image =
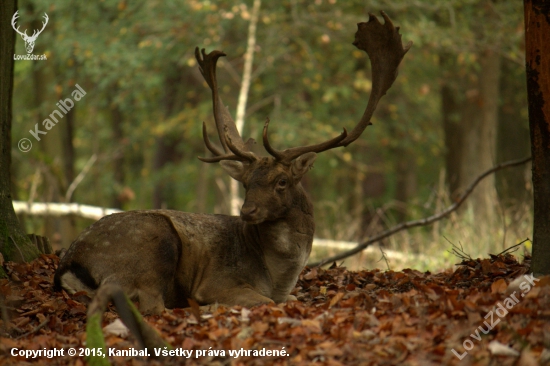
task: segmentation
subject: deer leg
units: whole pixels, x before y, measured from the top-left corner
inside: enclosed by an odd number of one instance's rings
[[[134,286],[129,280],[112,276],[103,282],[102,286],[113,284],[120,287],[125,294],[133,301],[139,301],[139,309],[142,314],[160,315],[165,308],[164,299],[162,289],[158,288],[154,283],[162,283],[162,279],[157,279],[157,282],[151,280],[151,278],[135,278],[132,282],[141,284],[139,287]]]
[[[275,303],[272,299],[262,295],[254,290],[250,288],[244,287],[245,288],[235,288],[231,289],[227,295],[227,298],[220,298],[219,301],[220,303],[228,305],[241,305],[246,307],[250,307],[258,305],[270,303]]]
[[[165,305],[163,300],[163,296],[161,292],[154,288],[141,288],[137,290],[137,297],[139,301],[139,309],[141,313],[145,314],[160,315],[165,308]]]

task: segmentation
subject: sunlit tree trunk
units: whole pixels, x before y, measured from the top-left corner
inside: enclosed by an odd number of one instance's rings
[[[526,66],[530,132],[531,136],[531,148],[533,160],[532,176],[534,192],[534,215],[532,271],[536,274],[550,274],[550,2],[542,0],[524,0],[526,38]]]
[[[124,116],[119,105],[114,102],[115,93],[118,92],[118,88],[114,88],[110,98],[111,104],[109,108],[110,112],[113,143],[115,147],[115,155],[113,158],[113,169],[114,187],[111,199],[111,206],[122,210],[123,200],[120,194],[124,186],[125,180],[125,173],[124,164],[125,160],[124,141],[124,133],[123,129],[124,121]]]
[[[245,61],[239,97],[235,122],[238,131],[242,137],[242,132],[244,125],[244,121],[248,97],[248,94],[251,81],[252,68],[254,52],[256,41],[256,29],[259,11],[261,4],[261,0],[254,0],[248,32],[247,49],[244,57]],[[231,178],[230,185],[230,206],[232,215],[239,215],[242,202],[239,196],[239,189],[240,183]]]
[[[33,148],[41,151],[43,156],[57,157],[57,159],[42,160],[39,170],[42,176],[41,183],[36,191],[41,192],[34,198],[44,202],[60,202],[62,195],[60,191],[63,180],[61,175],[65,170],[56,166],[59,162],[59,157],[63,156],[62,143],[62,134],[65,127],[59,126],[50,131],[38,141],[33,141]],[[41,63],[33,62],[31,65],[32,70],[33,96],[32,100],[35,107],[34,122],[41,126],[44,121],[55,106],[55,97],[48,99],[49,94],[46,86],[51,85],[51,81],[46,74],[45,69]],[[60,239],[59,234],[61,231],[59,218],[44,216],[42,234],[50,239],[54,245],[60,244]],[[66,122],[65,118],[58,123],[63,126]]]
[[[463,132],[463,146],[461,159],[459,189],[467,187],[473,179],[496,164],[496,130],[498,119],[499,84],[500,74],[500,56],[496,51],[488,50],[479,54],[479,62],[480,68],[477,78],[477,84],[474,89],[466,90],[473,94],[466,99],[464,106],[461,123],[464,127]],[[494,174],[482,181],[473,193],[470,201],[476,220],[487,220],[490,224],[494,218],[494,206],[496,202],[496,195]]]
[[[494,165],[496,161],[496,131],[498,120],[499,83],[500,73],[500,56],[494,50],[486,50],[478,53],[479,67],[479,72],[468,75],[469,81],[464,85],[459,86],[443,85],[442,92],[443,123],[447,145],[446,167],[451,195],[460,194],[462,190],[470,184],[473,179]],[[490,222],[494,219],[494,206],[496,202],[496,194],[494,177],[490,176],[480,183],[472,195],[469,203],[473,210],[476,220]],[[452,73],[455,78],[454,83],[460,84],[458,73]],[[457,67],[452,62],[450,67]]]
[[[39,255],[38,251],[25,234],[24,230],[19,223],[13,209],[10,183],[11,153],[12,96],[13,92],[13,71],[14,65],[13,56],[15,48],[15,33],[12,28],[10,20],[16,9],[16,1],[10,0],[2,0],[0,4],[0,127],[1,131],[0,138],[0,252],[5,260],[30,261]]]
[[[178,95],[178,89],[183,80],[183,70],[175,64],[168,65],[172,70],[166,77],[164,83],[164,95],[163,99],[164,117],[166,121],[178,111]],[[181,137],[177,137],[169,133],[164,133],[156,139],[156,149],[153,162],[153,171],[160,173],[167,164],[176,161],[182,157],[177,155],[177,146],[181,140]],[[173,209],[177,208],[172,205],[175,192],[175,188],[173,182],[165,179],[160,179],[155,185],[153,193],[153,208],[157,209],[166,208]]]

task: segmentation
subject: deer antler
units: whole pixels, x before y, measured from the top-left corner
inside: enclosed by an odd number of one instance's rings
[[[274,149],[270,144],[268,138],[268,126],[270,122],[269,117],[264,124],[263,135],[263,143],[265,148],[267,152],[281,162],[285,162],[289,163],[296,158],[308,152],[320,152],[325,151],[334,147],[338,147],[340,142],[345,139],[348,135],[347,130],[344,128],[342,133],[336,137],[323,143],[315,145],[311,145],[302,147],[297,147],[288,149],[281,151]]]
[[[382,11],[381,13],[386,23],[381,24],[373,14],[369,13],[369,22],[358,23],[358,28],[353,45],[367,53],[370,59],[372,67],[372,89],[366,109],[360,121],[349,134],[345,129],[339,136],[320,144],[291,148],[281,151],[273,149],[269,143],[267,135],[269,120],[265,124],[263,132],[263,141],[266,151],[278,160],[287,163],[308,152],[313,152],[317,153],[338,147],[347,146],[358,138],[368,125],[379,101],[386,93],[393,83],[397,75],[397,69],[400,62],[413,43],[411,41],[403,48],[399,27],[395,27],[387,15]]]
[[[34,30],[32,35],[30,36],[27,35],[27,30],[24,32],[19,31],[19,27],[18,25],[16,29],[16,23],[19,16],[17,10],[16,12],[12,18],[12,22],[11,22],[13,29],[25,39],[36,39],[42,32],[45,28],[49,20],[49,18],[47,14],[45,12],[44,16],[45,22],[42,22],[43,26],[41,30],[40,31]]]
[[[13,29],[19,34],[24,37],[28,37],[26,33],[26,29],[24,33],[22,33],[19,29],[20,26],[17,26],[17,29],[16,26],[17,20],[19,16],[18,13],[18,11],[15,11],[17,12],[13,15],[11,24],[12,24]]]
[[[331,149],[348,145],[356,140],[371,123],[370,121],[379,101],[386,93],[396,79],[399,64],[412,45],[411,41],[403,48],[399,27],[395,27],[384,11],[380,12],[386,23],[381,24],[375,15],[369,13],[369,22],[358,23],[358,30],[355,35],[354,45],[368,54],[372,67],[372,89],[366,109],[361,119],[349,134],[345,128],[339,136],[319,144],[291,148],[281,151],[274,149],[269,142],[268,133],[269,119],[266,120],[263,131],[263,143],[267,152],[280,162],[288,164],[298,157],[309,152],[319,153]],[[218,132],[225,154],[211,144],[207,135],[206,127],[203,123],[203,136],[206,147],[216,156],[209,158],[198,158],[206,162],[217,162],[223,160],[253,161],[257,159],[256,155],[249,151],[248,147],[250,140],[245,144],[237,131],[235,124],[218,94],[216,75],[216,65],[218,58],[226,55],[220,51],[213,51],[207,55],[202,48],[202,59],[197,46],[195,53],[201,72],[212,92],[214,113]]]
[[[203,138],[206,146],[215,156],[211,158],[198,158],[202,161],[210,163],[226,160],[253,161],[257,159],[256,155],[250,151],[249,145],[254,141],[251,139],[244,143],[229,112],[223,103],[218,93],[218,88],[216,76],[216,65],[219,58],[226,55],[225,53],[215,50],[206,55],[204,48],[199,52],[198,46],[195,50],[195,56],[199,64],[200,71],[212,92],[213,110],[219,138],[225,152],[225,154],[213,145],[208,138],[206,126],[203,122]]]
[[[39,36],[38,35],[42,33],[42,32],[45,28],[49,20],[49,18],[45,12],[44,16],[45,22],[42,22],[43,26],[41,30],[39,31],[35,30],[34,29],[33,34],[30,38],[35,39]]]

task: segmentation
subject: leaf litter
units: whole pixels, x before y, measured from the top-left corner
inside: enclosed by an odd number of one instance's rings
[[[335,264],[328,269],[305,267],[292,293],[298,300],[281,304],[267,304],[251,308],[216,306],[166,310],[161,316],[145,316],[146,321],[175,349],[194,350],[192,357],[176,356],[164,358],[109,356],[109,360],[116,365],[167,365],[176,364],[203,365],[492,365],[550,365],[550,276],[540,277],[526,293],[521,284],[529,274],[530,256],[520,262],[508,252],[488,259],[464,259],[455,269],[434,273],[406,269],[399,272],[374,270],[350,271]],[[86,310],[89,297],[83,292],[72,295],[52,290],[53,275],[60,259],[56,255],[44,255],[30,263],[3,263],[9,278],[0,280],[0,299],[4,305],[0,322],[0,365],[34,364],[83,365],[88,362],[81,356],[70,357],[65,350],[86,348]],[[138,348],[133,336],[120,331],[110,332],[109,328],[104,332],[107,348],[119,350]],[[11,355],[14,348],[21,350],[64,349],[64,356],[28,358]],[[254,356],[244,351],[283,350],[287,356]],[[103,318],[103,327],[108,326],[119,318],[111,306]],[[503,316],[499,315],[498,304],[508,304],[509,308]],[[242,350],[239,357],[229,356],[229,350]],[[510,301],[512,295],[518,298],[518,302]],[[203,356],[194,357],[201,349]]]

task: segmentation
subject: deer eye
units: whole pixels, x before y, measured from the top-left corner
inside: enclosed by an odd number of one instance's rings
[[[278,181],[278,186],[279,188],[283,188],[287,186],[287,179],[283,178]]]

